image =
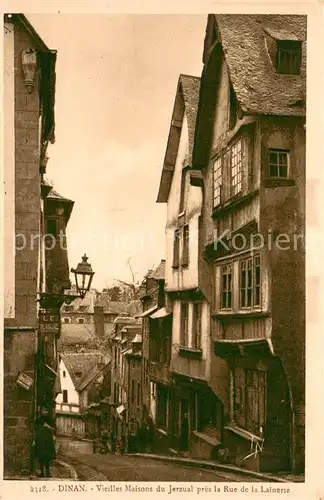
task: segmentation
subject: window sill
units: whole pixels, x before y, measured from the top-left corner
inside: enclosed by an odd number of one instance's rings
[[[294,179],[284,178],[266,178],[264,181],[264,186],[269,188],[276,187],[284,187],[295,186],[295,181]]]
[[[258,310],[259,309],[253,310],[250,309],[245,311],[244,310],[240,311],[232,311],[226,310],[212,313],[212,316],[219,319],[228,317],[233,318],[242,318],[246,317],[250,318],[265,317],[269,316],[269,313],[264,311]]]
[[[202,356],[202,349],[185,346],[180,346],[179,350],[179,354],[184,357],[195,359],[200,359]]]
[[[198,431],[194,430],[192,434],[201,440],[213,446],[218,446],[222,443],[219,440],[203,432]]]
[[[233,433],[249,441],[259,442],[263,442],[263,438],[254,434],[247,430],[237,426],[234,423],[233,425],[229,425],[224,427],[224,429]]]
[[[247,203],[259,193],[259,189],[250,192],[246,194],[239,193],[225,202],[225,203],[218,206],[213,210],[212,214],[212,218],[216,219],[223,216],[224,213],[231,210],[236,208],[243,204]]]

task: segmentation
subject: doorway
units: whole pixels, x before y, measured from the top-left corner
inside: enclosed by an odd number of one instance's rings
[[[189,404],[188,399],[181,399],[180,404],[180,446],[181,450],[186,451],[189,449]]]

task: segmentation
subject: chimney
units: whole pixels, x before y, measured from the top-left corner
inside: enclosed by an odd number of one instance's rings
[[[98,338],[103,338],[104,336],[104,308],[101,306],[94,306],[94,319],[95,333]]]

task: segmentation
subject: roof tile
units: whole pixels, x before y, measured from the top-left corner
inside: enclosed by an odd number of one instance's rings
[[[222,15],[215,14],[215,18],[218,26],[222,45],[232,84],[243,111],[252,113],[288,116],[304,116],[306,99],[306,34],[307,20],[306,16],[292,15]],[[301,75],[286,75],[277,73],[267,50],[266,39],[266,33],[280,40],[287,38],[302,41],[302,52]]]

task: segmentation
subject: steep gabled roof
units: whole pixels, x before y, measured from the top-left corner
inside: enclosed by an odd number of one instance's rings
[[[152,279],[154,279],[158,281],[166,279],[165,278],[165,259],[162,259],[160,263],[157,268],[153,271],[150,277]]]
[[[103,365],[104,364],[102,364],[95,366],[87,373],[85,375],[79,383],[77,387],[77,391],[82,391],[94,380],[100,375],[111,362],[111,356],[109,356],[110,360]]]
[[[73,203],[74,205],[74,201],[63,196],[56,191],[57,190],[52,189],[47,197],[49,199],[59,200],[64,202]]]
[[[60,355],[63,362],[69,373],[73,383],[76,389],[77,389],[80,383],[85,376],[95,367],[101,364],[103,357],[101,353],[97,352],[98,353],[86,353],[82,354],[66,353]],[[78,372],[80,372],[80,377],[77,376]]]
[[[184,115],[186,115],[188,127],[188,153],[187,164],[191,167],[192,160],[192,156],[195,134],[195,127],[199,98],[200,78],[198,77],[181,74],[179,77],[172,115],[165,157],[161,177],[158,195],[157,202],[167,202],[171,186],[175,166],[181,131]]]
[[[104,311],[104,313],[111,314],[117,314],[124,313],[128,311],[128,305],[126,302],[118,301],[111,301],[108,293],[103,292],[99,294],[98,295],[95,302],[95,306],[103,307]]]
[[[65,197],[60,194],[53,188],[52,188],[47,196],[45,200],[45,206],[47,206],[48,202],[53,202],[62,203],[64,207],[66,219],[68,221],[71,215],[73,209],[74,203],[75,202]],[[49,182],[45,180],[43,185],[50,186]],[[45,211],[46,213],[46,209],[45,207]]]
[[[304,116],[306,107],[306,46],[307,20],[306,16],[294,15],[231,15],[215,14],[215,18],[224,55],[233,87],[243,112],[255,114],[264,114],[284,116]],[[298,40],[302,42],[301,75],[278,74],[270,56],[267,40],[269,35],[274,44],[278,40]]]
[[[186,75],[180,75],[179,80],[184,98],[185,106],[185,111],[187,116],[188,124],[188,135],[189,133],[188,141],[189,153],[188,164],[191,165],[191,160],[195,134],[195,129],[197,113],[199,99],[200,79],[199,77],[190,76]]]

